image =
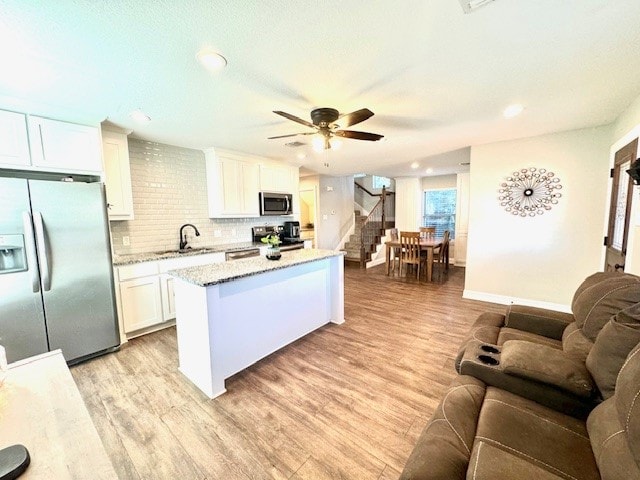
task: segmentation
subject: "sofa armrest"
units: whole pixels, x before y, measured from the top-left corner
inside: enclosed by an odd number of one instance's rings
[[[467,470],[469,463],[479,415],[486,389],[484,383],[470,376],[458,376],[454,380],[449,389],[422,432],[404,467],[400,480],[464,480],[467,476]]]
[[[573,322],[574,318],[572,314],[539,308],[520,305],[510,305],[505,316],[505,326],[511,328],[529,332],[558,340],[562,340],[562,334],[567,325]]]
[[[566,355],[563,351],[547,346],[519,340],[509,340],[503,344],[500,362],[503,371],[508,374],[546,384],[568,392],[580,397],[587,398],[593,397],[595,390],[595,385],[584,364]]]

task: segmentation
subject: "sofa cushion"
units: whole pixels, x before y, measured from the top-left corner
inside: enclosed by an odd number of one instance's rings
[[[479,412],[483,401],[485,390],[484,384],[473,377],[467,376],[458,376],[453,382],[422,433],[407,462],[400,478],[404,480],[414,479],[429,480],[465,480]]]
[[[572,478],[570,477],[557,475],[547,469],[543,468],[523,457],[505,448],[495,446],[489,442],[479,441],[474,444],[468,471],[471,472],[466,478],[476,480],[517,479],[554,480]]]
[[[640,344],[632,350],[621,369],[617,379],[615,399],[616,407],[621,427],[624,429],[630,452],[634,458],[637,465],[640,466]]]
[[[620,312],[611,318],[598,335],[594,345],[586,360],[586,366],[594,379],[604,399],[613,396],[617,377],[620,370],[630,352],[640,341],[640,303]]]
[[[477,453],[478,442],[485,443],[535,465],[539,468],[559,477],[568,479],[595,480],[600,479],[584,422],[508,392],[492,387],[488,387],[479,417],[473,453]],[[518,469],[505,477],[496,476],[493,478],[538,478],[520,474]],[[470,467],[469,472],[474,472]]]
[[[593,341],[587,338],[578,327],[576,322],[569,324],[563,333],[562,338],[562,347],[565,353],[584,363],[593,345]]]
[[[505,343],[502,349],[501,360],[501,365],[505,373],[547,384],[566,391],[580,397],[589,398],[593,396],[595,386],[591,377],[584,364],[557,349],[543,345],[538,345],[527,341],[511,340]]]
[[[577,288],[572,299],[571,305],[573,312],[573,307],[574,303],[578,300],[583,291],[596,284],[604,280],[611,278],[615,278],[619,277],[623,274],[616,272],[597,272],[593,274],[588,276]]]
[[[608,278],[584,289],[572,304],[572,309],[578,328],[581,328],[586,337],[594,341],[602,327],[608,322],[611,316],[628,307],[640,302],[640,278],[633,275],[621,274],[615,277]]]
[[[532,333],[559,340],[568,324],[572,323],[574,320],[573,314],[539,308],[535,307],[513,304],[508,307],[505,319],[505,326],[511,328],[523,331],[528,331]]]
[[[611,398],[598,405],[591,413],[587,420],[587,427],[594,454],[602,480],[640,480],[640,472],[629,449],[624,430],[621,425],[615,405],[615,400]]]
[[[498,336],[497,345],[501,345],[510,340],[521,340],[531,342],[540,345],[544,345],[561,350],[562,348],[562,342],[559,340],[552,339],[532,333],[506,327],[501,329]]]

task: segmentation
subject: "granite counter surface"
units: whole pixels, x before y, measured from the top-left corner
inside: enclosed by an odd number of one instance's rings
[[[300,249],[282,252],[281,260],[269,260],[263,256],[212,264],[169,271],[168,273],[189,283],[204,287],[219,284],[262,273],[320,260],[336,256],[343,256],[344,252],[340,251],[311,249]]]
[[[138,263],[184,257],[188,256],[238,251],[265,246],[263,243],[251,242],[243,242],[239,243],[220,245],[208,247],[189,249],[182,251],[175,250],[159,252],[149,252],[136,254],[122,255],[118,255],[114,254],[112,259],[114,266],[130,265]]]

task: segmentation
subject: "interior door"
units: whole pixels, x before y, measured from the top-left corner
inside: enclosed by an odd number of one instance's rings
[[[626,172],[636,158],[637,153],[638,139],[636,139],[615,153],[615,162],[614,160],[612,193],[608,226],[608,232],[605,243],[606,249],[605,271],[624,272],[629,226],[629,220],[632,201],[633,187],[633,180]]]

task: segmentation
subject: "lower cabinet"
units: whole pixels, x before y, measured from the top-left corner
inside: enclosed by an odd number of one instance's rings
[[[127,337],[133,337],[172,325],[176,315],[175,311],[174,278],[166,272],[171,270],[226,261],[224,253],[214,253],[133,264],[115,267],[115,277],[118,283],[116,296],[121,327]]]
[[[176,318],[174,286],[174,277],[167,274],[162,274],[160,277],[160,283],[162,303],[163,317],[164,321],[168,321]]]
[[[154,325],[163,322],[164,320],[161,298],[160,281],[157,275],[153,276],[133,279],[120,282],[120,292],[124,330],[127,333]]]

